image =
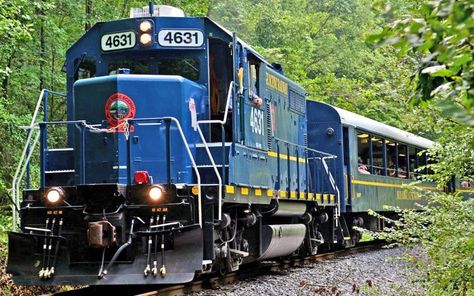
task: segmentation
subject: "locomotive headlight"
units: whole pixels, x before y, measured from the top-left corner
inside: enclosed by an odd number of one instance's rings
[[[148,195],[151,201],[155,202],[161,199],[162,196],[164,191],[162,187],[158,186],[153,186],[149,189],[148,194]]]
[[[148,33],[145,33],[140,35],[140,39],[139,39],[141,44],[145,46],[147,46],[151,44],[152,42],[152,35]]]
[[[53,204],[57,204],[56,203],[64,198],[64,192],[61,188],[57,187],[51,187],[46,193],[46,199],[49,203]]]
[[[140,31],[146,33],[144,32],[148,32],[151,31],[152,27],[152,23],[150,21],[146,20],[145,20],[141,22],[139,26]]]

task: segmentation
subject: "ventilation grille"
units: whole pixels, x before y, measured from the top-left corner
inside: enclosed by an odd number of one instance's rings
[[[305,96],[298,93],[293,90],[289,89],[289,104],[290,110],[295,112],[297,113],[304,114],[306,110],[306,103]]]
[[[267,143],[268,151],[272,151],[272,138],[273,134],[272,127],[272,120],[271,115],[272,117],[271,110],[271,104],[268,100],[266,103],[266,115],[267,113],[266,119],[267,137]]]

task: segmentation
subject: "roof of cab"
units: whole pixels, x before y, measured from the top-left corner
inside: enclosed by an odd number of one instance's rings
[[[423,148],[428,149],[434,147],[434,142],[425,138],[418,136],[414,134],[374,120],[346,110],[338,108],[333,106],[333,107],[338,113],[340,117],[343,124],[355,127],[355,128],[386,137],[391,139]]]
[[[266,64],[270,67],[273,68],[273,66],[259,53],[247,43],[238,37],[237,36],[237,41],[241,43],[243,47],[244,47],[249,51],[256,57]],[[233,32],[227,29],[212,19],[208,17],[204,17],[204,19],[208,20],[209,22],[213,24],[220,29],[225,33],[231,38],[233,37]]]

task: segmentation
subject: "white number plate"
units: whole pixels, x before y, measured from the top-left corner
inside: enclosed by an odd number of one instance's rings
[[[250,118],[250,124],[252,132],[257,134],[260,135],[264,135],[264,127],[263,123],[264,119],[264,114],[262,110],[257,109],[253,107],[251,107]]]
[[[136,37],[134,32],[124,32],[120,33],[108,34],[102,36],[101,41],[101,49],[104,51],[110,51],[124,49],[133,48],[136,44]]]
[[[158,40],[159,44],[163,47],[199,47],[203,45],[204,41],[204,37],[202,32],[198,30],[160,30],[158,36]]]

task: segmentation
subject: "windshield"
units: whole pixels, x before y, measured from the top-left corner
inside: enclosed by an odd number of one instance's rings
[[[107,67],[109,75],[117,74],[119,69],[126,68],[130,70],[130,74],[151,74],[174,75],[178,75],[191,80],[195,81],[199,80],[200,73],[199,68],[199,59],[195,58],[162,58],[158,59],[141,60],[135,59],[122,59],[110,62]]]

